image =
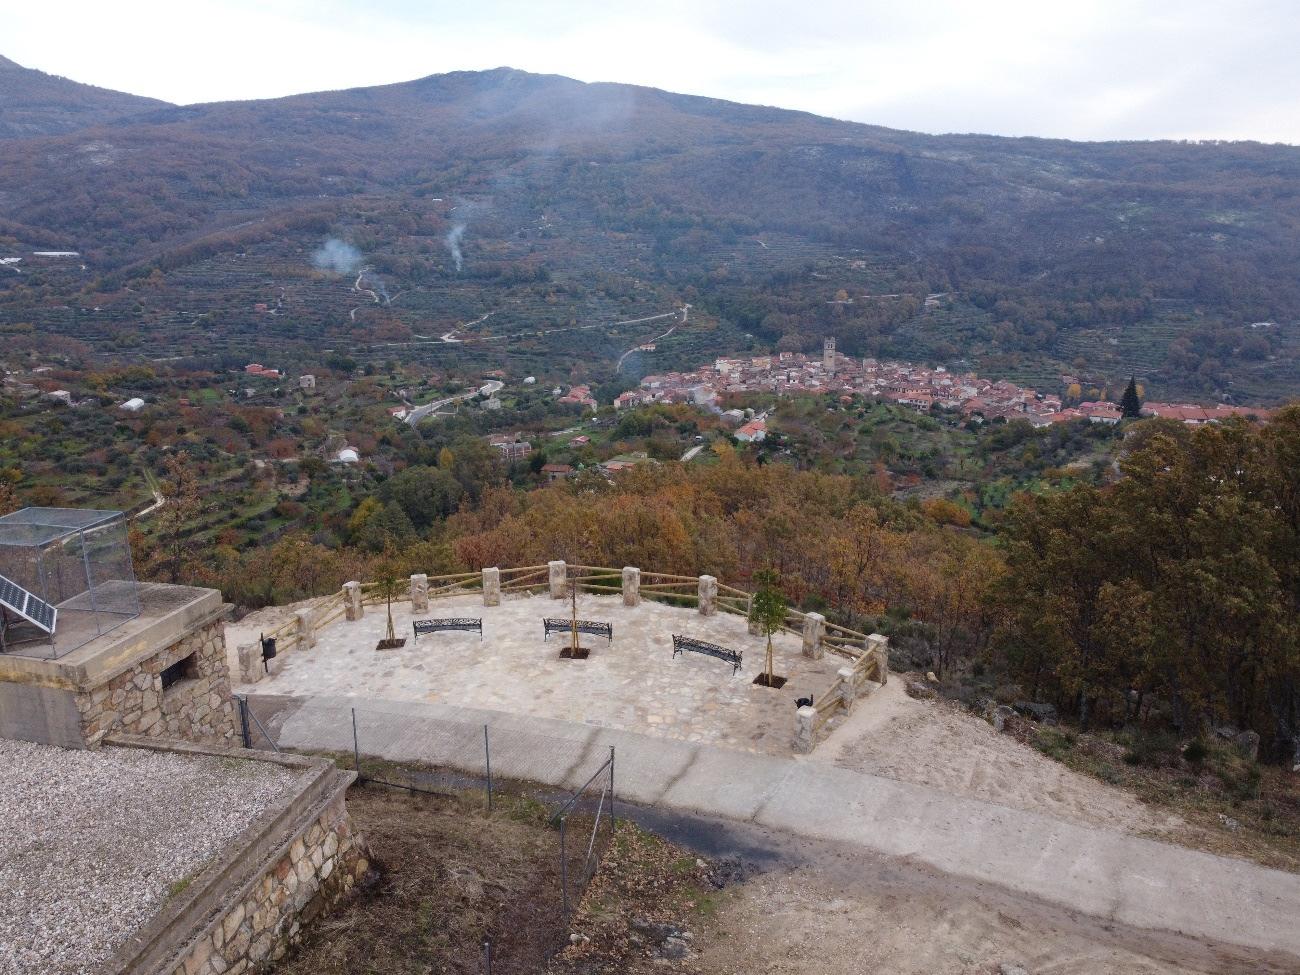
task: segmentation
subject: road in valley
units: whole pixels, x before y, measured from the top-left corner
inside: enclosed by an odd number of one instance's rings
[[[480,394],[491,396],[503,388],[504,383],[497,380],[491,380],[481,387],[461,394],[436,400],[430,403],[415,407],[406,416],[405,421],[413,427],[426,417],[448,405],[471,398]]]

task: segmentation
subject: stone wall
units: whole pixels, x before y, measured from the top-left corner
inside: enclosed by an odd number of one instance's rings
[[[224,637],[224,623],[219,619],[193,630],[177,642],[136,662],[101,685],[76,693],[76,706],[81,718],[84,740],[93,745],[112,732],[220,744],[234,743],[240,737],[236,703],[232,700]],[[183,677],[164,690],[161,672],[185,658],[191,658]]]
[[[239,975],[262,971],[281,957],[301,938],[302,926],[332,906],[366,874],[370,866],[363,843],[353,828],[340,792],[302,834],[294,838],[274,864],[253,883],[231,907],[211,923],[189,946],[180,962],[162,971],[171,975]]]

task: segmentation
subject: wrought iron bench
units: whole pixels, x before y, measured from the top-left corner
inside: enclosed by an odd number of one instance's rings
[[[742,668],[742,652],[734,650],[686,636],[673,634],[673,656],[689,651],[711,656],[729,662],[733,665],[733,676]]]
[[[576,620],[576,628],[578,632],[596,636],[604,636],[611,644],[613,629],[611,623],[586,620]],[[574,627],[574,621],[570,619],[543,618],[544,634],[544,640],[548,640],[551,633],[571,633]]]
[[[477,631],[482,641],[482,618],[434,618],[422,620],[413,620],[414,642],[418,642],[418,637],[422,634],[426,635],[442,631]]]

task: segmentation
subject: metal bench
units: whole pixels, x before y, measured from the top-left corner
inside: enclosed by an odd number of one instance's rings
[[[579,633],[605,637],[612,644],[612,623],[586,620],[576,620],[576,628]],[[548,640],[551,633],[571,633],[574,628],[574,621],[570,619],[543,618],[544,634],[544,640]]]
[[[711,656],[729,662],[733,665],[733,676],[742,668],[742,652],[730,649],[694,638],[674,634],[673,639],[673,656],[689,651]]]
[[[477,631],[482,641],[482,618],[434,618],[413,621],[414,642],[418,642],[418,637],[442,631]]]

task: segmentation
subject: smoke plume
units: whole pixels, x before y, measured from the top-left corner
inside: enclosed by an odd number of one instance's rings
[[[451,229],[443,240],[453,259],[456,271],[461,272],[463,265],[463,256],[460,246],[460,242],[468,226],[463,223],[457,223]]]
[[[312,256],[312,264],[318,269],[343,274],[348,274],[358,271],[362,262],[362,255],[355,247],[335,238],[329,238]]]

